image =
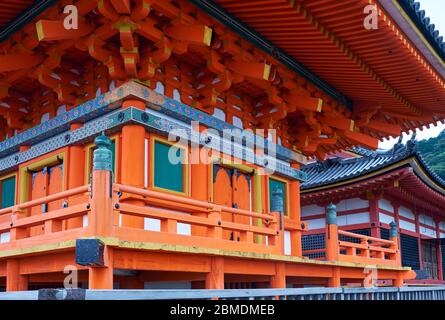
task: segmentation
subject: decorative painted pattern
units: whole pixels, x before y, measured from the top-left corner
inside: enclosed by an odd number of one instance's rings
[[[231,155],[238,157],[243,160],[274,171],[280,175],[292,179],[303,181],[307,178],[304,172],[290,167],[288,163],[273,158],[267,155],[254,156],[254,151],[248,147],[234,143],[224,142],[222,137],[215,135],[212,136],[211,143],[207,142],[206,136],[197,138],[193,136],[193,132],[190,125],[178,121],[174,119],[149,109],[145,112],[134,108],[130,108],[125,110],[116,110],[111,113],[87,122],[80,128],[74,131],[68,130],[34,145],[29,149],[23,152],[17,152],[6,157],[0,160],[0,173],[16,168],[18,165],[42,155],[72,144],[85,143],[93,140],[95,136],[105,131],[108,133],[115,132],[124,125],[130,123],[137,123],[143,125],[150,131],[166,136],[174,130],[175,134],[181,138],[189,141],[193,139],[200,145]],[[233,146],[229,149],[223,147],[229,145]]]
[[[68,129],[71,123],[83,123],[109,112],[119,107],[123,99],[130,97],[135,97],[146,101],[149,107],[161,113],[172,117],[186,123],[193,121],[197,121],[206,126],[221,131],[225,129],[237,129],[236,127],[228,123],[218,119],[201,111],[158,93],[142,85],[135,82],[129,82],[121,86],[97,97],[65,113],[55,117],[37,126],[16,135],[0,143],[0,157],[14,151],[18,151],[19,146],[24,145],[30,145],[44,140]],[[280,145],[274,144],[277,158],[287,161],[295,161],[303,164],[306,160],[304,156]],[[263,145],[266,150],[271,142],[257,135],[246,133],[246,143],[250,144]]]

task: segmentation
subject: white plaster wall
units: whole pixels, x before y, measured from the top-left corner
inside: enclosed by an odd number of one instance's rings
[[[82,218],[82,225],[83,227],[87,227],[88,225],[88,215],[83,215]]]
[[[422,214],[420,215],[419,216],[419,222],[426,225],[431,227],[434,228],[436,227],[436,224],[432,217],[430,217]]]
[[[370,214],[368,213],[359,213],[357,214],[353,214],[345,215],[337,217],[337,222],[339,226],[347,226],[352,225],[365,223],[369,223],[370,221]]]
[[[291,235],[290,231],[285,231],[284,236],[284,254],[287,255],[291,255]]]
[[[359,224],[368,223],[370,222],[370,214],[368,212],[364,213],[353,214],[338,216],[337,219],[337,224],[340,226],[347,226]],[[326,225],[325,218],[320,218],[322,219],[317,219],[305,220],[308,224],[308,229],[311,230],[325,228]]]
[[[394,213],[394,208],[388,200],[384,199],[380,199],[378,203],[379,207],[380,208],[387,211]]]
[[[337,207],[337,212],[340,211],[345,211],[359,209],[368,208],[369,206],[369,201],[367,200],[363,200],[359,198],[353,198],[351,199],[347,199],[340,202],[336,205]]]
[[[160,221],[159,219],[148,218],[144,218],[144,230],[153,231],[159,231],[161,230]]]
[[[414,223],[408,222],[403,220],[399,220],[399,227],[406,230],[414,232],[416,231],[416,228]]]
[[[307,206],[303,206],[301,209],[301,216],[303,217],[307,217],[316,215],[320,215],[325,214],[325,208],[317,205],[309,205]]]
[[[415,216],[412,210],[408,208],[404,207],[400,207],[398,213],[399,211],[399,216],[405,217],[412,220],[415,220]]]
[[[181,223],[177,223],[177,233],[183,235],[191,235],[191,225],[189,224]]]
[[[389,224],[394,221],[394,218],[391,216],[383,213],[379,213],[379,221],[383,223]]]
[[[436,238],[436,231],[432,229],[421,226],[420,226],[419,230],[422,235],[425,235],[431,237]]]
[[[10,242],[10,232],[8,232],[0,234],[0,243],[5,243]]]
[[[325,228],[326,225],[324,217],[320,219],[314,219],[305,221],[308,223],[308,228],[309,230],[313,230],[318,229]]]
[[[144,218],[144,230],[153,231],[161,231],[161,222],[159,219],[151,218]],[[191,225],[186,223],[177,222],[177,231],[176,229],[177,234],[184,235],[191,235]],[[182,214],[186,214],[184,213],[179,211],[164,209],[164,211],[169,212]]]

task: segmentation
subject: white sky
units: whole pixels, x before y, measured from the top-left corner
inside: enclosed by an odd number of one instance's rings
[[[432,23],[435,24],[437,30],[439,30],[441,35],[445,37],[445,0],[419,0],[421,5],[421,9],[426,10],[426,16],[431,18]],[[435,137],[439,135],[441,131],[445,129],[445,125],[439,123],[439,125],[428,128],[421,131],[418,130],[417,136],[417,140],[423,140]],[[385,140],[379,144],[379,148],[385,149],[389,149],[396,143],[398,139],[393,139],[389,140]],[[404,135],[404,141],[408,140],[412,135]]]

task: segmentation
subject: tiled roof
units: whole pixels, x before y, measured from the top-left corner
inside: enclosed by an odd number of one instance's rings
[[[52,5],[56,4],[60,0],[0,0],[0,43],[11,36],[14,33],[25,25],[30,22],[41,13]]]
[[[445,44],[443,36],[441,36],[439,32],[432,23],[430,18],[426,16],[425,10],[420,10],[421,2],[413,0],[398,0],[399,3],[425,37],[445,62]],[[442,1],[444,0],[437,0]]]
[[[361,156],[360,158],[353,158],[347,159],[335,158],[320,162],[313,163],[302,167],[302,171],[308,174],[306,182],[302,184],[301,189],[306,190],[345,181],[365,175],[374,172],[406,159],[415,157],[416,159],[431,178],[439,185],[445,187],[445,181],[432,171],[422,156],[417,150],[417,146],[414,138],[405,145],[400,142],[395,145],[394,148],[388,151],[374,151],[363,148],[353,148],[351,151]]]

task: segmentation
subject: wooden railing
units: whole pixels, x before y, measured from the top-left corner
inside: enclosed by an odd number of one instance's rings
[[[112,183],[110,172],[102,171],[94,172],[92,186],[83,186],[0,210],[0,234],[9,233],[9,240],[0,244],[0,249],[11,247],[20,247],[17,242],[40,244],[51,241],[72,240],[87,236],[115,237],[121,240],[165,245],[194,247],[200,250],[210,249],[229,250],[265,254],[285,255],[285,243],[284,236],[285,230],[292,232],[298,231],[303,225],[298,226],[294,221],[281,217],[279,213],[263,214],[214,204],[177,195]],[[350,232],[339,230],[331,210],[327,217],[326,236],[326,249],[304,251],[303,255],[325,252],[326,260],[381,265],[401,266],[400,253],[397,238],[394,234],[395,230],[391,229],[392,239],[386,240],[357,234]],[[62,201],[62,207],[45,213],[31,215],[31,208],[57,201]],[[72,229],[67,227],[66,220],[87,215],[89,223]],[[160,230],[144,230],[144,218],[159,220]],[[178,224],[190,225],[190,232],[186,234],[178,232]],[[139,218],[138,224],[122,223],[125,217]],[[353,241],[338,240],[340,235]]]
[[[0,210],[0,234],[9,234],[8,240],[0,244],[0,250],[15,247],[20,243],[44,244],[49,241],[72,240],[86,236],[103,236],[116,237],[123,240],[176,245],[193,246],[201,248],[222,249],[261,253],[283,254],[284,232],[279,213],[263,214],[228,207],[171,194],[116,184],[110,185],[109,173],[95,176],[92,186],[83,186],[20,204]],[[161,226],[159,231],[144,230],[143,226],[135,227],[119,223],[121,216],[148,218],[159,220]],[[59,201],[61,207],[44,213],[32,214],[31,209]],[[66,222],[73,218],[86,216],[88,222],[74,229],[68,229]],[[177,224],[189,224],[193,232],[187,235],[177,233]],[[229,214],[234,217],[231,221],[225,220],[223,214]],[[231,240],[227,237],[227,233],[236,235]],[[244,218],[243,222],[236,222],[239,217]]]
[[[302,255],[305,257],[312,258],[310,259],[317,260],[325,260],[326,249],[324,248],[320,248],[322,249],[318,249],[304,250],[302,251]]]
[[[137,233],[137,238],[149,242],[168,243],[176,245],[190,245],[202,247],[208,246],[220,249],[234,249],[242,251],[283,254],[283,230],[281,230],[279,213],[263,214],[248,211],[219,205],[175,195],[122,185],[115,184],[113,189],[118,196],[115,200],[114,208],[120,215],[155,219],[160,221],[160,231],[137,230],[122,225],[115,229],[120,238],[134,238]],[[191,231],[190,235],[182,235],[177,233],[177,227],[179,223],[191,225]],[[131,199],[139,199],[144,205],[135,205]],[[224,219],[224,214],[229,214],[234,217],[229,221]],[[245,218],[243,222],[234,222],[238,218]],[[227,234],[238,235],[228,239]]]
[[[371,263],[381,265],[392,265],[397,266],[399,262],[398,260],[399,252],[397,242],[397,240],[386,240],[378,238],[366,236],[350,232],[339,230],[338,234],[352,239],[356,239],[361,243],[357,243],[349,241],[339,241],[339,261],[354,262]]]
[[[394,223],[391,224],[390,236],[389,240],[363,235],[352,232],[341,230],[338,227],[336,217],[336,207],[332,204],[327,207],[326,225],[324,237],[324,245],[322,248],[320,245],[315,248],[302,251],[303,257],[319,260],[341,261],[343,262],[360,263],[370,265],[380,265],[401,267],[401,257],[398,242],[397,230]],[[321,233],[316,236],[323,236]]]
[[[368,264],[366,265],[383,265],[401,267],[401,257],[398,243],[398,239],[396,225],[393,223],[390,224],[390,239],[388,240],[367,236],[341,230],[338,229],[336,207],[332,203],[327,207],[326,226],[326,260]],[[339,241],[339,235],[341,235],[353,241]]]
[[[9,241],[1,245],[7,245],[11,242],[18,240],[30,238],[35,238],[44,235],[48,235],[60,232],[69,231],[63,226],[63,222],[69,219],[86,215],[90,210],[88,202],[88,198],[89,186],[86,185],[30,201],[26,202],[7,208],[0,210],[0,234],[9,233]],[[32,215],[29,211],[35,207],[53,202],[63,200],[63,204],[60,209],[53,210],[45,213]],[[74,205],[70,206],[70,200],[75,198]],[[39,232],[35,232],[37,228]]]

